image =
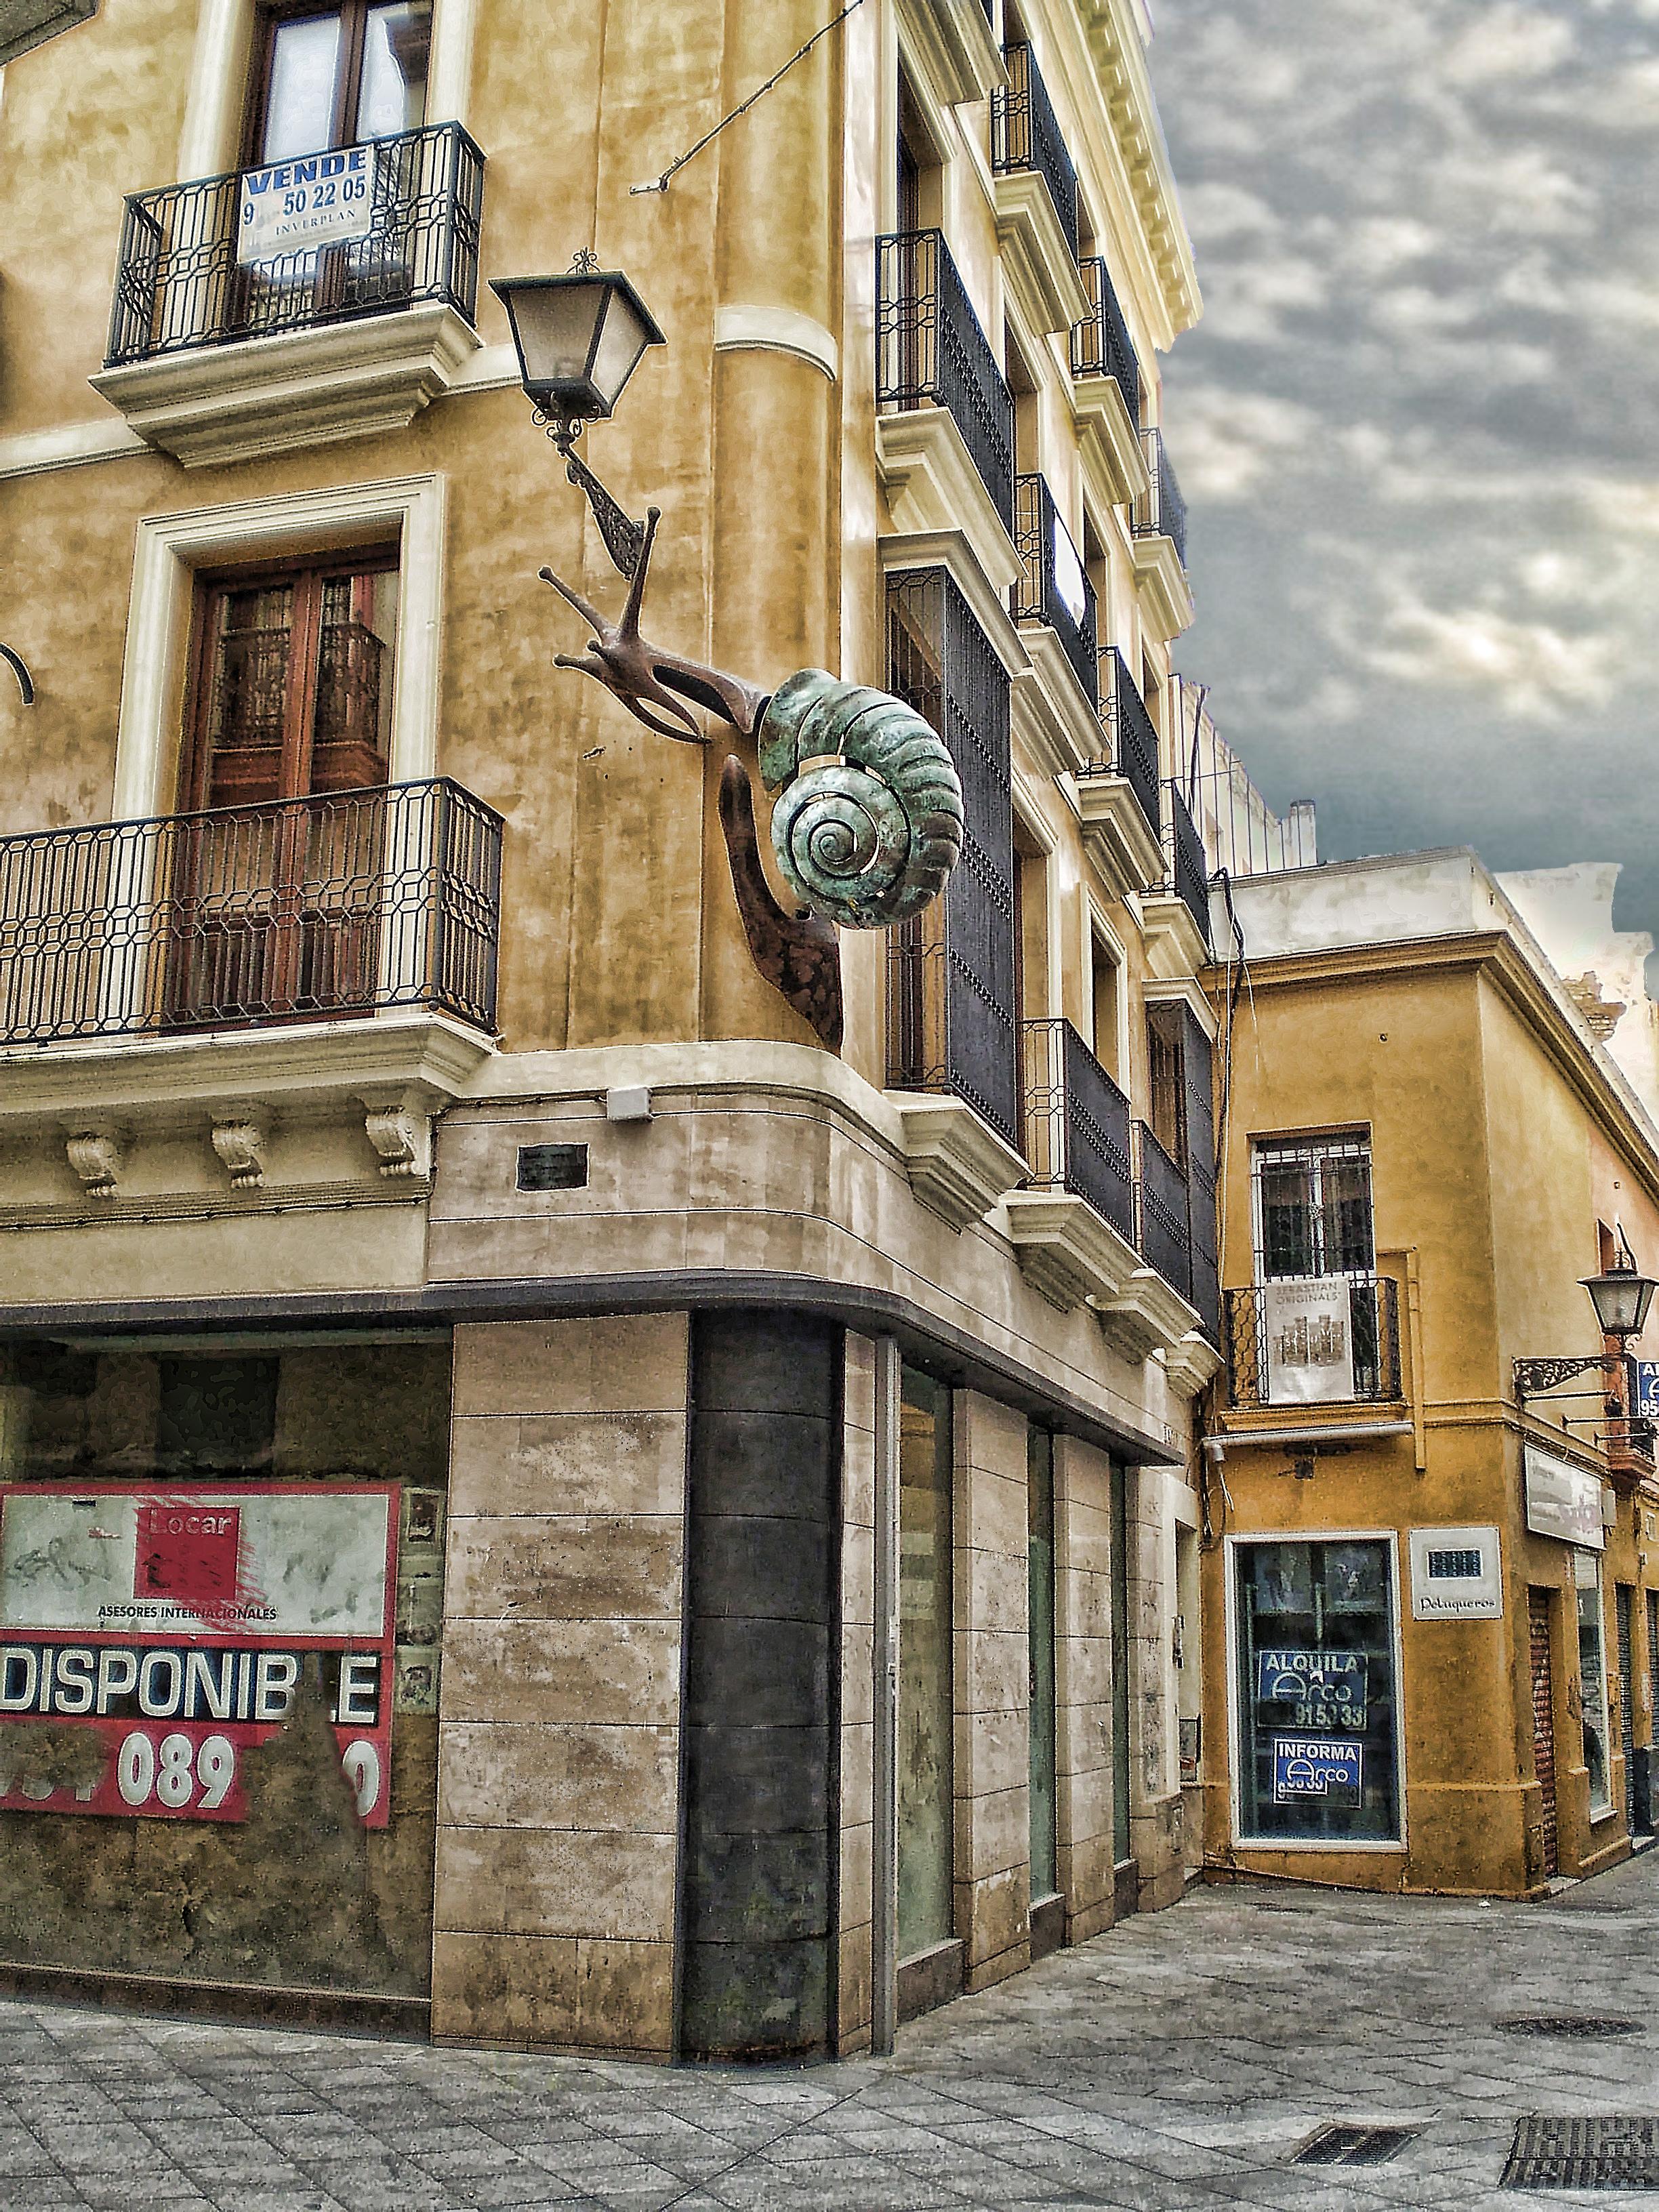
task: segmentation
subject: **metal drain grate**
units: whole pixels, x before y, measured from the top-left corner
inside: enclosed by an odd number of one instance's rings
[[[1377,2166],[1390,2160],[1419,2130],[1399,2126],[1329,2124],[1318,2130],[1296,2154],[1291,2163],[1301,2166]]]
[[[1542,2037],[1591,2039],[1603,2039],[1642,2033],[1644,2023],[1638,2020],[1611,2016],[1521,2015],[1501,2020],[1495,2024],[1503,2032]]]
[[[1627,2190],[1659,2188],[1659,2121],[1652,2118],[1529,2118],[1519,2120],[1500,2186],[1515,2189],[1560,2188]]]

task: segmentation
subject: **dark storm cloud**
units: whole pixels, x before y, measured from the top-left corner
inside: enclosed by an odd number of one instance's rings
[[[1193,514],[1191,554],[1199,619],[1178,649],[1181,665],[1212,684],[1216,717],[1274,802],[1315,797],[1327,856],[1467,841],[1504,868],[1604,857],[1625,861],[1619,921],[1659,932],[1659,824],[1655,736],[1659,648],[1659,0],[1159,0],[1152,64],[1207,307],[1166,366],[1165,423]]]

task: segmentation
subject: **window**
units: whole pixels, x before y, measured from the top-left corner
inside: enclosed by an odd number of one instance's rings
[[[1598,1820],[1612,1811],[1609,1717],[1602,1615],[1601,1561],[1596,1553],[1574,1550],[1583,1748],[1589,1775],[1590,1818]]]
[[[1124,1075],[1121,1066],[1119,1027],[1121,1000],[1120,963],[1113,951],[1098,934],[1091,931],[1091,1048],[1098,1062],[1124,1088]]]
[[[897,1708],[898,1825],[898,1948],[901,1960],[915,1956],[951,1936],[954,1801],[952,1632],[951,1402],[949,1388],[907,1366],[902,1376],[900,1447],[899,1675]]]
[[[255,167],[333,148],[396,135],[422,125],[431,33],[432,0],[343,0],[336,6],[306,5],[270,6],[261,13],[246,145],[246,163]]]
[[[206,577],[198,586],[193,684],[180,776],[180,806],[187,811],[377,786],[387,781],[396,640],[397,554],[389,549],[309,566],[275,565]]]
[[[1238,1543],[1234,1547],[1239,1839],[1259,1842],[1395,1843],[1401,1838],[1395,1647],[1395,1598],[1392,1543],[1381,1538]]]
[[[1183,1061],[1182,1008],[1178,1006],[1154,1006],[1147,1010],[1150,1127],[1164,1150],[1178,1166],[1186,1167],[1188,1149],[1186,1108],[1186,1079]]]
[[[1257,1143],[1254,1160],[1256,1207],[1256,1271],[1258,1282],[1337,1275],[1370,1275],[1375,1261],[1370,1140],[1364,1133],[1279,1139]]]
[[[1057,1828],[1056,1602],[1053,1437],[1035,1426],[1028,1431],[1029,1696],[1030,1862],[1030,1894],[1033,1903],[1058,1892]]]

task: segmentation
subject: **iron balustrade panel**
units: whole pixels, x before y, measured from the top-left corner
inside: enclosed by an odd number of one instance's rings
[[[1190,1302],[1200,1314],[1204,1335],[1218,1352],[1223,1347],[1218,1253],[1213,1048],[1206,1032],[1190,1006],[1180,1007],[1189,1226],[1192,1252],[1192,1285]]]
[[[1101,374],[1116,381],[1132,424],[1139,426],[1140,379],[1137,356],[1103,257],[1091,256],[1079,262],[1079,272],[1090,305],[1090,315],[1070,333],[1071,368],[1075,380]]]
[[[1162,843],[1164,836],[1158,732],[1117,647],[1109,647],[1100,657],[1099,714],[1111,746],[1109,757],[1085,763],[1077,774],[1080,781],[1091,775],[1115,775],[1127,781],[1150,830]]]
[[[1078,258],[1079,242],[1077,176],[1049,97],[1029,46],[1016,43],[1004,52],[1008,82],[993,94],[993,168],[999,175],[1031,170],[1045,181],[1073,261]]]
[[[501,818],[459,787],[443,779],[0,839],[0,1043],[13,1045],[257,1025],[275,1020],[345,1017],[404,1006],[435,1008],[494,1033]]]
[[[1153,428],[1141,433],[1149,481],[1148,490],[1135,501],[1133,512],[1134,533],[1139,536],[1164,535],[1170,537],[1184,568],[1187,562],[1187,507],[1178,484],[1162,432]]]
[[[1398,1286],[1393,1278],[1364,1273],[1348,1278],[1354,1389],[1352,1401],[1332,1402],[1397,1403],[1402,1401]],[[1225,1291],[1224,1299],[1231,1395],[1235,1407],[1244,1409],[1271,1405],[1265,1289],[1261,1285]]]
[[[961,1097],[1016,1148],[1021,1133],[1015,967],[1014,878],[1008,677],[951,579],[940,569],[892,576],[888,582],[889,688],[921,714],[945,739],[963,789],[965,832],[962,856],[940,897],[921,915],[889,933],[888,1080],[896,1088],[951,1093]]]
[[[1054,631],[1091,707],[1098,708],[1099,662],[1096,592],[1045,480],[1038,474],[1016,479],[1014,538],[1024,569],[1012,591],[1015,620],[1041,622]]]
[[[1069,1020],[1055,1018],[1027,1021],[1023,1024],[1026,1146],[1033,1187],[1061,1189],[1085,1200],[1131,1244],[1135,1241],[1130,1104]]]
[[[1202,841],[1177,783],[1170,781],[1167,787],[1164,838],[1166,867],[1165,890],[1171,890],[1187,905],[1206,946],[1211,943],[1207,865]]]
[[[1138,1121],[1134,1124],[1136,1178],[1136,1242],[1142,1256],[1171,1289],[1190,1302],[1193,1280],[1189,1192],[1186,1170],[1171,1158],[1148,1126]]]
[[[436,302],[447,303],[471,322],[475,315],[483,187],[483,155],[460,125],[448,123],[373,142],[374,172],[369,233],[362,239],[298,251],[244,266],[237,261],[241,172],[127,197],[120,244],[106,367]]]
[[[1012,399],[940,231],[935,229],[898,234],[878,240],[877,398],[881,408],[907,410],[927,405],[942,405],[956,422],[1004,525],[1012,531],[1014,420]]]

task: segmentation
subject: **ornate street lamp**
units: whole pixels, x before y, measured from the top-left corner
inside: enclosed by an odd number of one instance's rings
[[[633,522],[575,451],[575,441],[589,422],[609,419],[628,380],[647,349],[666,340],[627,276],[601,269],[596,255],[584,249],[566,275],[492,281],[491,288],[507,310],[523,383],[540,424],[564,457],[570,482],[585,492],[612,562],[630,581],[639,565],[644,543],[644,526]]]
[[[1616,1339],[1619,1351],[1567,1358],[1518,1358],[1512,1364],[1517,1400],[1523,1407],[1528,1397],[1554,1390],[1590,1370],[1601,1369],[1608,1383],[1605,1410],[1610,1420],[1626,1420],[1635,1398],[1627,1347],[1630,1340],[1642,1332],[1658,1281],[1641,1273],[1620,1229],[1614,1260],[1599,1273],[1582,1279],[1604,1338]],[[1631,1420],[1632,1433],[1645,1443],[1651,1435],[1651,1424]],[[1613,1382],[1623,1370],[1626,1396],[1621,1400]]]

